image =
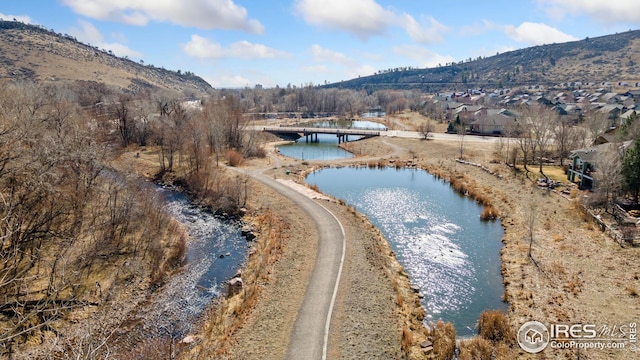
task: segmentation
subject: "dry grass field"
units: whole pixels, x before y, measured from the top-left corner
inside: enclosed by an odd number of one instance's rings
[[[0,28],[0,78],[25,79],[48,82],[79,81],[99,83],[122,89],[139,90],[153,86],[170,91],[198,96],[207,95],[213,89],[199,77],[186,78],[174,72],[138,63],[137,59],[131,60],[117,57],[112,54],[89,45],[83,44],[68,36],[64,36],[28,25],[4,22]]]

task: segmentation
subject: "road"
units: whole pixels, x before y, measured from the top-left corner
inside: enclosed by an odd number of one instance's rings
[[[390,137],[413,138],[420,139],[424,137],[420,132],[401,130],[389,130],[385,131],[380,131],[380,136],[385,137]],[[468,135],[465,135],[463,141],[466,142],[483,142],[490,143],[499,141],[500,137],[494,136]],[[445,141],[460,141],[461,139],[460,135],[454,134],[432,132],[428,135],[430,139]],[[245,129],[256,131],[263,131],[264,126],[255,125],[253,126],[249,126]],[[346,131],[350,129],[342,129]]]
[[[289,340],[287,359],[295,360],[304,359],[326,359],[331,318],[344,262],[345,246],[345,234],[341,223],[329,210],[316,201],[279,181],[262,174],[258,169],[254,171],[242,171],[290,199],[311,217],[319,234],[318,249],[314,267],[301,307],[298,312]]]
[[[413,131],[395,130],[389,130],[387,131],[382,131],[380,135],[384,137],[390,137],[413,138],[420,139],[424,137],[421,133]],[[463,139],[464,142],[484,142],[489,143],[496,142],[501,138],[499,137],[493,136],[465,135]],[[455,134],[439,133],[433,132],[428,134],[430,139],[446,141],[460,141],[461,139],[460,135]]]

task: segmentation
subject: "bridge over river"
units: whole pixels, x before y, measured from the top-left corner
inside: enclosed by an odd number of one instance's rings
[[[367,138],[369,137],[380,136],[380,130],[356,129],[317,127],[293,127],[284,126],[280,127],[264,127],[262,131],[272,133],[283,138],[296,140],[304,136],[307,142],[318,142],[318,134],[333,134],[337,136],[339,143],[349,141],[349,135]]]

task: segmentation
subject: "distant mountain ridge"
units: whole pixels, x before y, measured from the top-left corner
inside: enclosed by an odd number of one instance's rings
[[[561,83],[581,83],[626,82],[632,85],[640,81],[640,29],[626,32],[564,43],[536,46],[498,54],[494,56],[465,61],[432,68],[421,69],[409,68],[392,69],[372,75],[326,85],[325,87],[360,89],[371,91],[386,89],[417,89],[432,91],[479,88],[496,88],[532,85],[553,85]]]
[[[145,88],[159,88],[171,90],[190,96],[198,97],[211,93],[213,89],[206,81],[190,72],[172,71],[137,62],[116,56],[112,53],[78,41],[70,35],[56,33],[39,26],[12,21],[0,21],[0,79],[29,79],[37,81],[94,81],[117,87],[131,92],[135,92]]]

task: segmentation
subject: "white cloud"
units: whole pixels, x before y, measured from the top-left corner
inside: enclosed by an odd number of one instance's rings
[[[421,43],[430,43],[442,41],[442,33],[448,29],[432,17],[426,18],[419,22],[412,16],[406,13],[402,14],[384,8],[374,0],[297,0],[296,9],[303,17],[307,23],[328,29],[344,31],[352,33],[362,40],[370,37],[384,34],[391,26],[403,28],[414,41]]]
[[[346,31],[350,32],[363,39],[384,33],[387,27],[393,23],[396,15],[392,12],[383,8],[373,0],[298,0],[296,6],[297,9],[308,23],[322,27]]]
[[[218,43],[215,43],[201,36],[194,34],[189,42],[182,45],[183,52],[192,57],[206,59],[236,58],[249,59],[263,59],[281,57],[289,57],[288,53],[260,44],[256,44],[245,41],[240,41],[232,44],[228,47],[224,47]]]
[[[68,6],[76,13],[95,19],[117,21],[132,25],[142,26],[151,21],[168,22],[184,26],[206,29],[228,29],[239,30],[251,33],[261,34],[265,31],[263,25],[257,20],[248,18],[246,8],[236,5],[233,0],[190,0],[172,1],[166,0],[162,1],[154,0],[63,0],[64,4]]]
[[[585,15],[593,18],[594,21],[612,25],[618,24],[622,22],[626,22],[640,25],[640,2],[636,0],[582,0],[578,1],[572,0],[537,0],[540,6],[547,7],[546,10],[550,17],[557,19],[561,19],[567,15]]]
[[[574,36],[569,35],[562,32],[557,29],[542,23],[523,22],[520,26],[516,27],[512,25],[505,25],[504,30],[505,34],[512,39],[519,42],[523,42],[529,45],[538,45],[555,43],[559,43],[577,40]]]
[[[455,61],[454,57],[447,55],[441,55],[421,46],[409,45],[401,45],[392,48],[393,54],[413,60],[418,67],[422,67],[429,68]]]
[[[355,60],[343,54],[329,49],[323,48],[317,44],[311,45],[311,51],[314,61],[323,63],[326,62],[339,64],[347,66],[352,66],[355,64]]]
[[[92,24],[86,21],[79,20],[80,28],[73,28],[68,31],[70,35],[76,37],[79,41],[93,45],[103,49],[110,50],[115,54],[119,56],[126,56],[130,58],[141,58],[143,54],[129,48],[124,44],[121,43],[105,42],[104,37],[98,29]],[[119,40],[124,42],[127,40],[120,35]]]
[[[29,16],[23,15],[13,15],[0,13],[0,19],[7,21],[13,21],[14,19],[17,21],[28,24],[33,24],[33,22]]]
[[[370,75],[375,72],[375,68],[371,65],[360,63],[355,59],[344,54],[333,50],[322,47],[314,43],[309,50],[312,56],[314,63],[301,67],[305,72],[313,76],[320,73],[329,74],[333,77],[337,77],[345,79],[354,78],[359,76]]]
[[[411,15],[404,13],[400,22],[413,40],[419,43],[426,44],[434,43],[443,41],[443,33],[449,29],[432,17],[425,19],[420,23],[414,19]]]

